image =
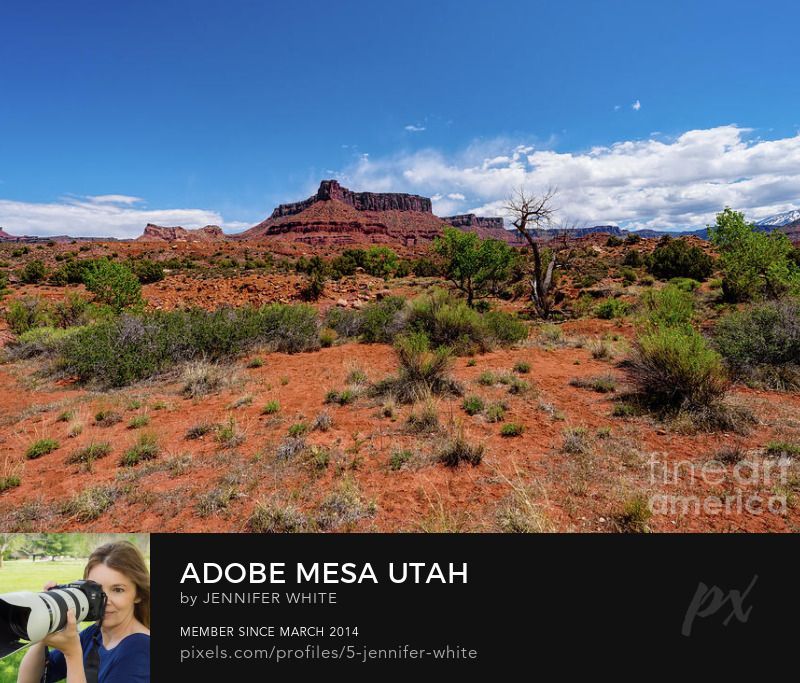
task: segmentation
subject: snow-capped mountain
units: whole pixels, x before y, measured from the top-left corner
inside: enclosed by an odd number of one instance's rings
[[[760,220],[755,224],[759,226],[772,226],[779,227],[800,220],[800,209],[793,210],[773,215]]]

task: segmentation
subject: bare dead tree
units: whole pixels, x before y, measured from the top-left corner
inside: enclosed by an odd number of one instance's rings
[[[557,210],[552,204],[557,191],[553,188],[549,188],[541,195],[530,193],[521,187],[507,200],[504,209],[510,215],[512,224],[526,241],[531,250],[533,259],[531,275],[531,298],[538,315],[545,319],[549,317],[552,306],[551,292],[553,273],[556,263],[556,250],[552,251],[551,257],[545,266],[539,243],[536,239],[536,231],[550,228]]]

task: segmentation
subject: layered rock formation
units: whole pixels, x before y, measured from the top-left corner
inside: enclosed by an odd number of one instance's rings
[[[277,238],[289,241],[325,245],[352,245],[362,243],[379,243],[413,245],[435,239],[449,220],[437,217],[432,212],[431,200],[418,194],[355,192],[343,187],[336,180],[323,180],[316,194],[303,201],[278,206],[268,219],[236,236],[237,239]],[[503,230],[502,219],[486,219],[471,215],[457,217],[465,227],[479,232],[485,237],[492,236],[507,240],[507,231]]]
[[[136,239],[141,241],[154,240],[173,242],[176,241],[212,241],[225,239],[226,237],[219,226],[213,225],[205,226],[198,229],[187,229],[179,226],[171,227],[158,226],[153,224],[147,224],[142,235]]]
[[[423,196],[399,193],[385,193],[355,192],[343,187],[335,180],[323,180],[316,194],[301,202],[279,205],[269,218],[273,219],[300,214],[316,203],[326,201],[338,201],[359,211],[381,212],[386,211],[407,211],[425,213],[432,213],[431,200]]]

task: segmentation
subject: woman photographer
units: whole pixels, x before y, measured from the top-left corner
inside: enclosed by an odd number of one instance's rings
[[[79,633],[74,612],[70,608],[66,627],[31,646],[20,664],[18,683],[54,683],[58,681],[69,683],[150,683],[150,576],[143,557],[137,548],[129,542],[115,542],[98,547],[91,555],[84,571],[84,578],[99,583],[107,597],[105,612],[101,620]],[[57,584],[49,582],[43,589],[48,590]]]

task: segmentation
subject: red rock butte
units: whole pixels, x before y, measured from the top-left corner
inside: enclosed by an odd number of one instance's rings
[[[502,218],[482,218],[471,214],[449,217],[437,217],[432,212],[431,200],[418,194],[355,192],[341,186],[336,180],[323,180],[316,194],[302,201],[278,206],[266,220],[247,230],[231,237],[238,240],[261,239],[278,239],[299,243],[328,245],[341,244],[380,243],[409,245],[431,240],[440,235],[444,225],[452,225],[461,229],[476,232],[482,236],[514,241],[514,236],[504,229]]]

